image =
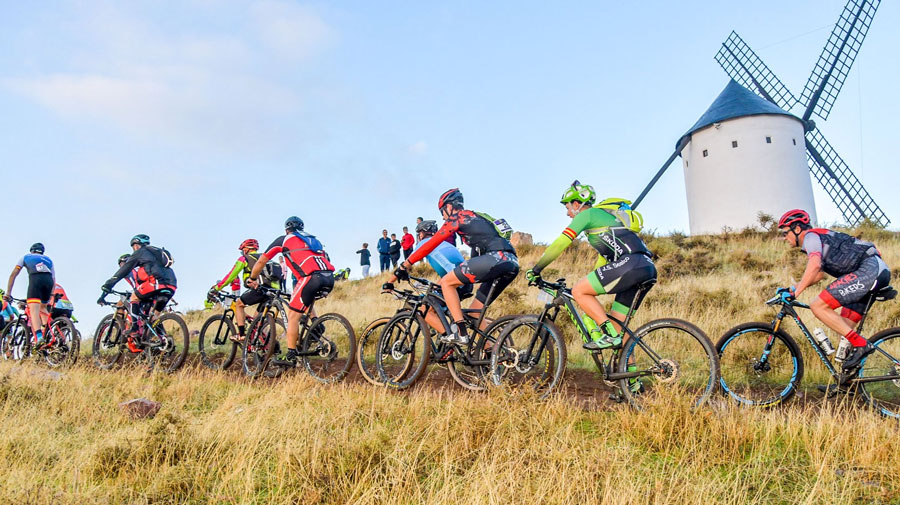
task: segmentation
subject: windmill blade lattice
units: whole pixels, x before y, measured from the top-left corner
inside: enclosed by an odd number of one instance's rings
[[[847,222],[851,225],[857,225],[866,218],[885,227],[891,222],[875,202],[852,171],[831,146],[818,130],[807,131],[806,138],[807,155],[810,170],[831,198]]]
[[[828,40],[812,72],[801,97],[801,102],[806,108],[803,119],[808,120],[813,113],[824,119],[827,118],[863,42],[881,0],[850,0],[845,7]]]
[[[748,89],[752,90],[764,98],[784,109],[789,110],[796,104],[797,100],[787,88],[738,35],[733,30],[716,55],[715,59],[730,77]]]

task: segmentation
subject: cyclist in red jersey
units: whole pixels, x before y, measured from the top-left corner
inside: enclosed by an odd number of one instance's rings
[[[330,262],[320,241],[314,236],[304,232],[304,223],[299,217],[293,216],[285,221],[285,234],[275,239],[255,264],[245,284],[256,290],[259,286],[258,279],[266,263],[280,253],[285,260],[288,267],[297,279],[294,284],[292,296],[288,305],[291,310],[288,314],[288,326],[286,330],[287,352],[284,358],[275,360],[275,364],[296,366],[298,354],[297,345],[299,338],[299,326],[301,318],[309,312],[314,300],[325,297],[334,288],[334,267]]]
[[[464,284],[481,283],[470,309],[481,309],[490,303],[513,281],[519,270],[518,260],[514,247],[499,234],[493,223],[472,211],[463,208],[464,198],[457,187],[446,192],[439,198],[438,207],[445,222],[435,235],[417,249],[398,268],[389,282],[393,283],[398,279],[408,278],[407,270],[414,264],[428,255],[440,244],[457,233],[464,242],[472,248],[472,257],[459,265],[451,272],[441,278],[442,292],[448,309],[455,321],[451,326],[451,334],[441,337],[448,342],[463,345],[468,343],[467,323],[464,318],[457,289]],[[487,299],[493,279],[499,279],[491,300]]]

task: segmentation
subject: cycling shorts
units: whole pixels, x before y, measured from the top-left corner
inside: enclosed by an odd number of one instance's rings
[[[152,303],[152,307],[157,311],[163,311],[171,299],[174,295],[175,290],[171,288],[165,288],[143,293],[136,290],[135,295],[142,304]]]
[[[515,278],[519,271],[519,263],[516,255],[510,252],[500,251],[493,251],[471,258],[458,265],[453,271],[457,278],[464,284],[481,283],[476,294],[476,299],[485,305],[489,305]],[[490,300],[486,299],[495,279],[498,281]]]
[[[819,296],[830,308],[835,309],[842,307],[841,316],[856,322],[860,321],[866,309],[865,297],[870,293],[889,285],[891,276],[890,270],[881,257],[876,255],[864,259],[857,270],[840,277],[826,287]]]
[[[34,303],[49,304],[55,283],[51,273],[39,273],[29,274],[29,283],[27,291],[27,303]]]
[[[265,292],[259,289],[252,289],[244,292],[240,297],[240,301],[246,306],[253,306],[266,301],[268,297]]]
[[[598,295],[607,294],[616,294],[611,310],[627,315],[634,303],[634,310],[638,309],[647,291],[642,292],[637,288],[641,283],[657,278],[657,270],[651,258],[644,254],[629,254],[622,257],[617,261],[607,264],[588,274],[587,278],[592,287]]]
[[[289,308],[300,313],[305,313],[312,305],[315,300],[327,296],[332,290],[334,286],[334,277],[331,271],[320,271],[300,278],[299,282],[295,283],[292,296],[289,303]]]

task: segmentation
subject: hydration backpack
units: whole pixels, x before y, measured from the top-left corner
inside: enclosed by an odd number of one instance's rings
[[[159,264],[167,268],[171,268],[174,263],[174,259],[172,255],[168,250],[163,247],[150,246],[146,246],[157,258]]]
[[[479,216],[485,219],[493,225],[499,236],[507,240],[511,238],[513,230],[506,220],[501,218],[500,219],[496,219],[488,214],[483,212],[474,212]]]
[[[614,216],[621,223],[623,228],[627,229],[636,233],[641,231],[643,227],[643,219],[640,213],[631,208],[631,200],[620,198],[607,198],[594,205],[594,208],[600,208],[605,210]]]
[[[300,238],[306,245],[308,250],[315,252],[324,252],[324,247],[320,241],[314,236],[310,234],[303,232],[294,231],[292,234]]]

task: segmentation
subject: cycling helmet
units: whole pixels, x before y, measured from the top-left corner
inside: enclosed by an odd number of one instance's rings
[[[433,234],[437,232],[438,228],[434,220],[426,220],[428,221],[423,221],[417,224],[416,228],[416,232],[423,232]]]
[[[150,245],[150,237],[145,234],[138,234],[131,238],[130,245],[132,246],[136,244],[143,245]]]
[[[566,190],[562,196],[560,203],[565,204],[575,201],[591,205],[595,202],[596,194],[592,186],[582,184],[576,179]]]
[[[285,229],[288,231],[304,231],[304,225],[303,220],[296,216],[290,216],[285,222]]]
[[[799,224],[804,228],[810,227],[810,216],[806,211],[799,209],[795,209],[787,212],[778,220],[778,228],[787,228],[791,227],[795,224]]]
[[[41,243],[35,243],[29,248],[30,253],[38,254],[42,254],[45,252],[45,248],[43,244]]]
[[[130,257],[132,255],[127,253],[122,255],[118,258],[118,264],[122,264],[128,260]]]
[[[257,240],[255,239],[245,239],[240,245],[238,249],[242,251],[243,249],[248,248],[255,250],[259,248],[259,244]]]
[[[460,192],[458,188],[454,188],[447,191],[440,196],[438,204],[438,209],[440,210],[444,208],[444,206],[451,202],[456,207],[460,207],[463,205],[464,201],[462,193]]]

